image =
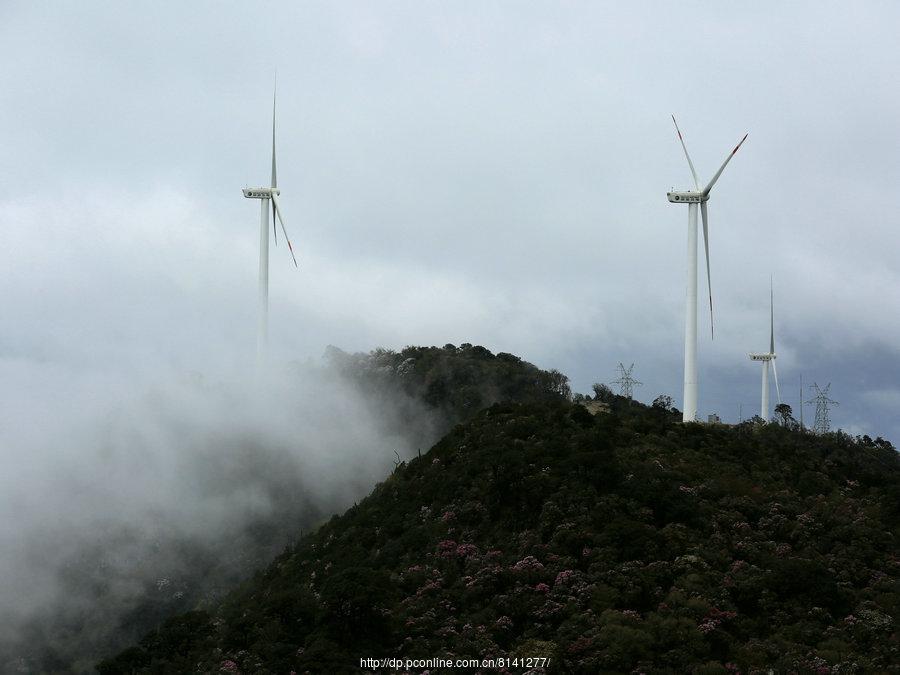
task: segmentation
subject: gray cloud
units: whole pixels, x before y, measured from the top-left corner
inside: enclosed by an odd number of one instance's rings
[[[248,12],[244,6],[161,4],[128,8],[102,3],[73,7],[11,3],[3,11],[3,56],[0,119],[0,213],[3,219],[4,357],[50,359],[78,368],[87,362],[157,358],[202,370],[213,337],[227,331],[236,351],[216,358],[240,359],[253,350],[256,210],[236,190],[267,178],[268,110],[273,70],[279,68],[280,172],[285,211],[303,265],[298,274],[289,268],[286,252],[275,250],[272,269],[273,339],[285,355],[305,357],[334,342],[350,348],[468,340],[522,353],[539,364],[564,369],[581,389],[610,372],[617,359],[635,360],[657,388],[680,394],[685,214],[665,201],[666,188],[687,184],[689,176],[667,116],[676,111],[701,174],[708,177],[745,130],[752,135],[717,187],[710,209],[718,339],[702,342],[701,410],[723,407],[716,378],[745,371],[744,356],[763,340],[767,280],[776,276],[782,375],[812,368],[847,380],[846,397],[858,393],[845,364],[862,349],[876,348],[886,359],[880,370],[897,373],[898,281],[897,135],[891,126],[900,106],[891,80],[896,51],[889,34],[899,11],[887,3],[847,11],[814,3],[734,9],[706,3],[619,8],[584,3],[332,5],[328,3],[276,4]],[[816,361],[797,362],[798,344],[815,345]]]
[[[408,458],[435,441],[443,421],[417,403],[387,391],[375,401],[330,369],[293,363],[284,373],[261,376],[232,371],[213,381],[196,374],[164,371],[119,373],[115,376],[41,371],[23,363],[18,383],[39,396],[18,402],[18,410],[2,425],[3,470],[0,486],[0,671],[20,663],[34,668],[35,651],[45,658],[56,649],[70,665],[77,654],[88,672],[94,661],[140,636],[131,614],[183,610],[215,597],[275,556],[290,539],[362,497],[401,458]]]

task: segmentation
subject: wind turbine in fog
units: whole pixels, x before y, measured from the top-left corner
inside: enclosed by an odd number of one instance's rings
[[[749,353],[750,360],[762,362],[762,382],[761,405],[760,417],[767,421],[769,418],[769,386],[768,377],[770,363],[773,370],[778,400],[779,405],[782,402],[775,363],[776,356],[774,345],[774,323],[773,292],[770,281],[770,348],[768,353]]]
[[[683,407],[683,422],[695,421],[697,417],[698,383],[697,370],[697,209],[698,203],[702,214],[704,241],[708,281],[711,331],[713,331],[712,319],[713,315],[709,258],[707,203],[712,189],[728,163],[746,139],[748,134],[744,136],[706,186],[701,190],[697,175],[674,116],[672,118],[694,180],[695,191],[672,191],[667,193],[668,200],[673,203],[686,203],[688,207],[688,249],[685,337]]]
[[[270,202],[272,210],[272,228],[277,246],[276,216],[280,224],[295,267],[297,263],[286,231],[278,201],[280,191],[277,187],[276,155],[275,146],[275,93],[273,93],[271,187],[243,188],[243,195],[247,198],[261,200],[259,276],[259,307],[257,349],[258,364],[262,364],[265,359],[268,331],[268,284],[269,238],[268,219]]]

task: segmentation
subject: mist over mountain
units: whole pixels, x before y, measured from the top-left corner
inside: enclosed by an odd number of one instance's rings
[[[211,382],[167,373],[129,389],[112,389],[84,417],[22,430],[16,442],[7,444],[8,460],[26,465],[8,469],[20,481],[3,492],[3,512],[15,515],[3,522],[0,556],[0,652],[9,660],[67,671],[91,671],[95,660],[114,645],[136,638],[168,614],[217,599],[224,590],[269,560],[300,530],[345,507],[364,492],[390,467],[396,452],[403,457],[434,440],[440,418],[398,391],[374,400],[332,369],[297,365],[284,374],[269,373],[263,380],[247,379]]]
[[[2,497],[4,512],[16,515],[4,521],[0,542],[0,667],[23,672],[91,672],[98,658],[135,641],[169,615],[196,607],[214,607],[228,589],[267,563],[302,532],[358,500],[397,463],[425,450],[454,424],[499,400],[538,400],[565,385],[565,377],[540,370],[510,355],[493,355],[482,347],[448,345],[444,348],[409,348],[399,353],[384,349],[367,354],[348,354],[331,346],[321,364],[293,364],[279,372],[212,380],[193,374],[158,373],[144,382],[85,380],[68,388],[57,409],[48,399],[43,427],[24,424],[4,444],[18,484],[9,483]]]

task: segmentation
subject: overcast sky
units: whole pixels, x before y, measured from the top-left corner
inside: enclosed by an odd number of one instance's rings
[[[252,362],[255,347],[259,203],[242,198],[241,187],[268,184],[272,78],[278,72],[278,145],[280,200],[301,268],[294,270],[284,245],[271,249],[271,342],[276,360],[318,359],[329,343],[348,350],[471,342],[568,373],[577,391],[614,378],[616,362],[634,363],[642,401],[669,392],[681,407],[687,208],[667,203],[665,191],[692,183],[669,114],[676,113],[701,179],[708,179],[745,132],[748,139],[715,187],[710,205],[712,283],[717,312],[715,341],[710,341],[701,250],[700,307],[700,415],[718,411],[728,421],[759,412],[759,368],[746,354],[767,349],[769,277],[774,275],[778,370],[785,399],[797,409],[799,381],[832,382],[833,422],[849,432],[900,438],[900,341],[900,160],[897,3],[713,3],[485,2],[0,2],[0,371],[5,426],[37,418],[117,374],[160,368],[210,373]]]

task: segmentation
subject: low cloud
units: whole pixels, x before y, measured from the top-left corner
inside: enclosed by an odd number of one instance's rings
[[[4,426],[0,540],[0,642],[3,663],[32,664],[55,653],[66,659],[75,653],[88,661],[137,638],[155,612],[183,610],[215,599],[243,575],[265,565],[291,538],[368,493],[400,457],[405,459],[434,442],[442,421],[402,395],[366,399],[357,388],[325,366],[295,364],[264,376],[242,373],[213,377],[162,370],[152,375],[73,377],[59,393],[31,391],[40,406],[19,405],[16,423]],[[35,369],[5,363],[5,370],[34,375]]]

